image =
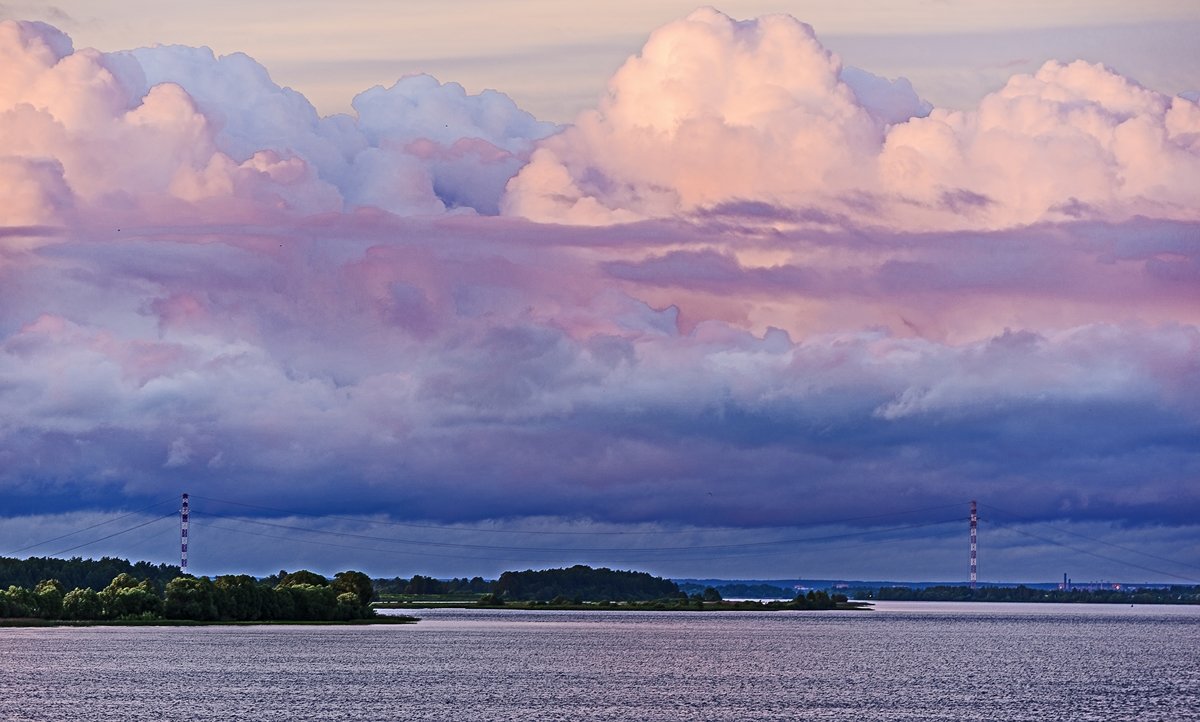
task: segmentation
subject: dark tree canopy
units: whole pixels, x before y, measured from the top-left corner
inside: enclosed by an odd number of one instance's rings
[[[349,593],[353,595],[357,603],[364,606],[369,605],[374,595],[374,588],[371,580],[366,574],[355,571],[344,571],[336,574],[331,586],[338,594]]]
[[[418,574],[409,579],[398,577],[390,579],[373,579],[374,590],[380,594],[417,595],[485,594],[493,591],[494,581],[488,581],[478,576],[471,578],[453,578],[446,581]]]
[[[792,599],[795,595],[795,590],[770,584],[727,583],[712,585],[723,598],[762,599]],[[707,585],[689,582],[679,583],[681,590],[689,594],[703,594]]]
[[[144,561],[132,563],[124,559],[105,557],[97,560],[75,557],[67,560],[45,557],[32,557],[25,559],[0,557],[0,589],[13,585],[32,589],[42,580],[57,579],[65,589],[88,588],[98,592],[103,589],[120,573],[126,573],[140,580],[149,580],[155,589],[162,590],[169,581],[182,573],[177,565],[155,564]]]
[[[117,573],[100,592],[88,587],[78,587],[64,594],[64,586],[56,579],[41,580],[32,590],[15,585],[0,591],[0,617],[35,617],[72,620],[141,620],[170,619],[204,621],[341,621],[374,617],[370,603],[372,588],[370,579],[360,571],[339,572],[331,585],[321,576],[305,570],[260,581],[246,575],[209,577],[178,576],[166,582],[161,594],[150,581],[126,572]],[[271,583],[281,578],[288,583]]]
[[[569,568],[503,573],[495,584],[495,592],[509,599],[547,601],[560,597],[570,600],[578,599],[590,601],[644,601],[680,596],[680,590],[674,582],[642,572],[611,570],[607,568],[594,569],[585,565],[576,565]]]
[[[327,586],[330,582],[323,576],[307,570],[297,570],[299,571],[289,573],[281,571],[279,575],[279,580],[276,586],[292,586],[299,585],[322,586]]]

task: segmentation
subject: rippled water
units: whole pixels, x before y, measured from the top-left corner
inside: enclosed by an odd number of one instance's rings
[[[1200,720],[1200,608],[1031,605],[941,605],[893,603],[868,613],[590,613],[429,610],[418,625],[358,627],[253,627],[0,629],[0,720],[740,720],[789,719],[834,720]]]

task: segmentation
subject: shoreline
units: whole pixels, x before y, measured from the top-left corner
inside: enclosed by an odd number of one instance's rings
[[[89,627],[178,627],[211,626],[357,626],[403,624],[415,624],[420,618],[404,615],[381,615],[376,617],[350,620],[260,620],[256,621],[236,620],[179,620],[175,619],[131,620],[63,620],[32,618],[0,618],[0,628]]]
[[[672,612],[755,611],[762,612],[797,611],[871,611],[874,603],[865,601],[840,602],[831,607],[809,608],[795,605],[790,602],[770,603],[744,602],[705,602],[703,607],[687,605],[671,606],[654,602],[638,602],[610,603],[603,606],[599,603],[567,604],[557,604],[526,602],[511,602],[499,605],[481,605],[474,602],[407,601],[403,602],[379,602],[371,604],[373,609],[403,610],[436,609],[456,609],[546,611],[622,612],[627,611]]]

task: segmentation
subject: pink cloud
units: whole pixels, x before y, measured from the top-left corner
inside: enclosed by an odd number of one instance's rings
[[[882,143],[882,125],[857,101],[853,90],[839,78],[842,63],[818,43],[811,27],[781,15],[739,23],[709,8],[653,32],[640,54],[628,60],[610,81],[608,91],[597,110],[584,113],[562,134],[542,142],[529,164],[510,184],[505,201],[506,212],[538,220],[592,224],[674,215],[736,199],[788,202],[801,195],[859,186],[866,161]]]
[[[508,184],[505,212],[551,223],[610,224],[639,219],[699,215],[730,204],[751,202],[779,208],[822,207],[827,217],[898,229],[993,229],[1075,218],[1122,220],[1140,216],[1195,220],[1200,206],[1200,105],[1149,90],[1105,67],[1082,62],[1045,64],[1035,75],[1018,75],[970,111],[929,110],[903,80],[893,83],[848,67],[821,46],[811,28],[785,15],[740,22],[706,8],[654,32],[638,55],[630,58],[612,78],[596,110],[584,113],[563,133],[540,142],[526,167]],[[767,225],[794,225],[799,219],[775,218]]]
[[[892,128],[879,160],[883,190],[916,203],[912,222],[951,226],[1000,227],[1077,217],[1119,220],[1141,215],[1195,220],[1197,207],[1195,189],[1200,178],[1200,147],[1194,140],[1200,129],[1200,112],[1194,103],[1148,90],[1102,66],[1077,61],[1069,64],[1047,63],[1034,76],[1015,75],[1004,88],[984,98],[977,110],[969,112],[934,111],[928,118],[915,119]],[[948,206],[946,193],[966,193],[987,201],[974,208]],[[936,219],[937,212],[948,210],[959,215],[957,220]]]
[[[302,95],[273,83],[264,68],[243,54],[217,58],[209,49],[165,46],[108,54],[89,49],[74,51],[68,36],[42,23],[4,21],[0,30],[0,56],[6,58],[4,83],[0,83],[0,133],[5,139],[0,186],[12,200],[0,213],[0,225],[76,223],[80,213],[111,224],[222,214],[245,221],[331,212],[367,205],[402,214],[440,214],[450,207],[494,213],[505,182],[523,163],[533,140],[554,131],[493,90],[470,96],[457,84],[441,84],[427,76],[407,76],[388,89],[373,88],[356,99],[357,116],[320,117]]]
[[[284,487],[305,501],[458,519],[539,514],[762,525],[842,513],[857,497],[888,503],[968,494],[977,484],[1044,509],[1083,498],[1115,519],[1136,485],[1149,506],[1139,520],[1194,516],[1199,402],[1196,161],[1200,113],[1192,100],[1166,98],[1099,66],[1057,63],[1011,81],[970,112],[931,111],[908,84],[845,69],[805,25],[783,15],[741,23],[707,9],[660,29],[616,75],[600,107],[557,135],[497,93],[473,94],[419,75],[359,95],[356,116],[322,117],[248,57],[170,46],[109,55],[81,50],[48,26],[1,23],[0,127],[8,144],[0,170],[0,383],[0,490],[52,482],[155,495],[184,475],[200,489],[272,496]],[[535,218],[490,217],[507,182],[507,210]]]

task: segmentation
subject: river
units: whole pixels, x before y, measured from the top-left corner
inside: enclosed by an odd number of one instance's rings
[[[882,603],[872,612],[691,613],[422,610],[419,624],[368,626],[0,628],[0,720],[601,720],[1200,720],[1200,607]]]

